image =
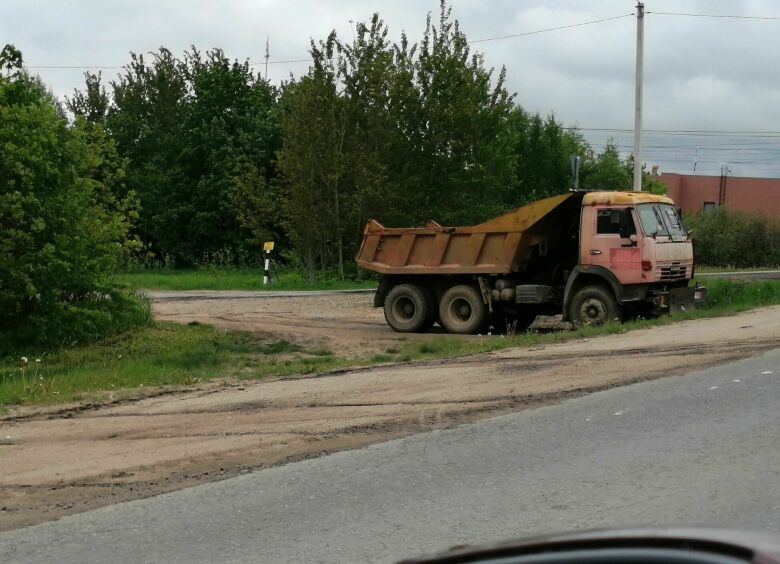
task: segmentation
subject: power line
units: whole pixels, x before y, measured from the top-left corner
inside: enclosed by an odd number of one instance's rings
[[[699,159],[694,162],[699,164],[706,163],[722,163],[726,162],[730,165],[735,164],[739,164],[760,165],[763,167],[780,166],[780,161],[774,160],[743,160],[721,159]],[[690,163],[694,160],[690,158],[655,158],[658,162],[663,163],[675,162]]]
[[[780,134],[780,131],[771,131],[767,130],[763,131],[737,130],[708,130],[686,129],[643,129],[643,132],[662,133],[691,133],[714,134],[744,134],[748,135],[759,134]],[[601,128],[589,127],[572,126],[563,128],[569,130],[595,131],[616,132],[633,132],[633,128]]]
[[[294,63],[311,62],[312,58],[305,58],[307,59],[284,60],[272,61],[268,60],[268,64],[285,64]],[[249,66],[253,66],[264,65],[265,61],[261,62],[248,62]]]
[[[634,12],[626,14],[619,15],[566,25],[547,28],[514,34],[484,38],[471,41],[468,43],[473,44],[533,35],[585,26],[634,16]],[[705,14],[674,12],[666,12],[648,11],[647,14],[689,17],[721,18],[767,20],[780,20],[780,16],[753,16],[722,14]],[[126,66],[98,65],[24,65],[30,69],[43,69],[88,70],[122,70]],[[249,66],[258,66],[266,64],[290,64],[310,62],[310,58],[296,59],[258,62],[254,61],[248,62]]]
[[[764,20],[780,20],[780,16],[758,16],[742,15],[720,14],[705,14],[691,13],[669,12],[664,12],[648,11],[647,14],[663,15],[672,16],[694,17],[732,19]]]
[[[773,158],[769,155],[732,155],[737,158],[732,158],[727,154],[714,154],[694,156],[693,154],[686,155],[676,151],[669,151],[666,155],[655,153],[646,156],[645,161],[666,162],[696,162],[700,163],[715,162],[722,162],[726,161],[730,163],[763,165],[768,166],[780,166],[780,159]],[[622,154],[630,154],[633,146],[629,146],[622,150],[618,151]],[[594,149],[603,149],[603,147],[594,147]]]
[[[567,25],[502,36],[493,37],[480,39],[468,42],[471,44],[532,35],[584,26],[622,18],[635,15],[632,13],[621,15]],[[99,70],[120,70],[126,68],[122,66],[93,65],[25,65],[26,68],[33,69],[46,69]],[[268,61],[267,64],[288,64],[310,62],[311,58],[299,59]],[[265,65],[266,61],[250,61],[248,66],[256,66]]]
[[[730,136],[759,139],[764,138],[780,138],[780,131],[740,131],[718,130],[677,130],[655,129],[643,129],[643,133],[659,135],[685,136],[696,137],[717,137]],[[633,133],[634,129],[620,128],[590,128],[571,126],[563,129],[591,132],[616,133]]]
[[[780,145],[773,148],[747,148],[717,147],[711,146],[707,147],[697,146],[650,145],[642,147],[651,150],[659,150],[672,152],[685,151],[709,151],[732,152],[739,151],[746,152],[761,152],[780,153]],[[616,147],[621,148],[633,148],[633,145],[617,144]],[[606,146],[606,143],[593,143],[591,145]]]
[[[469,44],[481,43],[491,41],[513,38],[526,36],[573,28],[599,23],[623,18],[633,16],[634,13],[620,15],[567,25],[514,34],[486,38],[470,41]]]
[[[780,153],[780,144],[776,142],[767,144],[762,147],[758,147],[754,145],[698,145],[652,145],[647,148],[654,150],[658,150],[693,151],[697,149],[700,151],[716,151],[727,152],[731,151],[750,152],[759,152]],[[598,146],[603,147],[607,146],[608,142],[599,140],[589,140],[588,144],[592,146]],[[618,147],[632,148],[632,145],[622,144],[617,144]]]
[[[108,70],[115,69],[120,70],[124,68],[123,66],[93,66],[59,65],[26,65],[25,63],[24,67],[30,69],[62,69],[85,70],[95,69],[100,70]]]
[[[32,69],[63,69],[86,70],[121,70],[125,68],[125,66],[112,66],[94,65],[90,66],[70,65],[23,65],[27,68]],[[294,63],[311,62],[310,58],[305,59],[284,60],[272,61],[268,60],[268,64],[289,64]],[[249,60],[248,65],[253,67],[267,64],[265,61],[259,62]]]

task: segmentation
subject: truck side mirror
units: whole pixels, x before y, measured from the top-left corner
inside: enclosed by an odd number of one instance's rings
[[[634,227],[633,218],[631,212],[631,208],[626,208],[621,210],[620,211],[620,215],[619,234],[621,238],[628,238],[635,232]]]

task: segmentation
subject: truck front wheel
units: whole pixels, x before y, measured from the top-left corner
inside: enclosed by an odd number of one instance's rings
[[[610,291],[600,286],[586,286],[577,291],[572,299],[570,309],[570,319],[575,326],[584,325],[600,325],[613,320],[622,321],[622,311],[615,298]]]
[[[428,330],[432,325],[435,318],[435,302],[427,289],[411,284],[401,284],[394,287],[388,292],[384,304],[384,315],[389,326],[397,332],[418,332]]]
[[[459,334],[471,334],[476,333],[484,327],[487,320],[488,310],[478,290],[472,286],[466,285],[457,285],[447,290],[441,298],[439,306],[439,319],[444,328],[450,333]]]

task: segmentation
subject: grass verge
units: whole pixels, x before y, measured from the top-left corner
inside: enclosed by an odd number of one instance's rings
[[[219,377],[254,379],[278,375],[307,374],[351,366],[445,358],[487,352],[510,347],[526,347],[625,332],[635,329],[662,326],[684,320],[721,316],[763,306],[780,304],[780,280],[745,282],[717,279],[708,282],[709,297],[707,308],[660,318],[632,320],[623,324],[614,323],[552,333],[527,333],[511,336],[484,336],[465,339],[444,336],[394,347],[366,359],[343,358],[323,349],[306,349],[296,344],[272,339],[251,333],[225,331],[202,325],[179,325],[168,323],[157,323],[130,334],[115,337],[99,343],[64,350],[37,358],[0,360],[0,406],[45,404],[90,399],[114,399],[136,395],[139,388],[172,385],[188,385]]]
[[[175,385],[189,385],[218,377],[259,378],[281,374],[310,373],[345,366],[349,361],[337,358],[330,351],[322,349],[309,350],[287,341],[273,340],[251,333],[219,330],[210,326],[194,324],[155,323],[137,331],[100,342],[33,357],[17,357],[0,361],[0,408],[12,405],[40,405],[81,400],[114,399],[135,395],[142,388]]]
[[[303,273],[295,271],[281,271],[273,274],[269,285],[263,286],[263,269],[234,268],[228,269],[205,268],[201,269],[152,269],[130,272],[118,273],[115,279],[118,284],[126,287],[144,289],[185,291],[190,290],[323,290],[375,288],[378,282],[372,279],[360,280],[329,278],[311,282]]]
[[[421,343],[408,343],[395,355],[402,360],[444,358],[487,352],[512,347],[525,347],[556,343],[579,338],[586,338],[626,332],[632,330],[651,327],[659,327],[686,320],[725,316],[763,306],[780,304],[780,280],[773,280],[742,282],[724,279],[707,280],[708,298],[706,307],[657,318],[629,320],[623,323],[609,323],[599,326],[585,326],[575,330],[546,333],[529,332],[506,337],[498,336],[483,336],[470,340],[457,340],[444,336]]]

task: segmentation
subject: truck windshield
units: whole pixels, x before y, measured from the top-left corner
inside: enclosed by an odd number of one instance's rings
[[[686,233],[676,209],[672,204],[638,204],[636,207],[643,228],[646,235],[667,236],[674,238],[685,237]]]

